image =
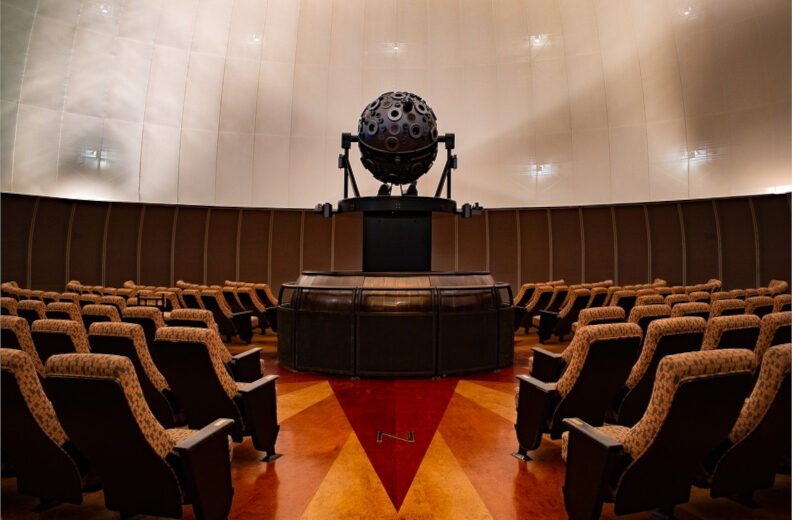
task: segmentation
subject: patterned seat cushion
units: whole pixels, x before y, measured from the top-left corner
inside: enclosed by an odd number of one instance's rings
[[[82,323],[70,320],[48,319],[34,321],[31,328],[32,332],[41,332],[67,335],[70,339],[76,353],[89,353],[90,351],[86,332]]]
[[[584,309],[579,313],[577,324],[577,328],[581,328],[587,325],[593,321],[608,319],[619,319],[623,320],[625,317],[625,312],[622,307],[614,306],[609,306],[605,307],[599,307]]]
[[[154,322],[156,328],[165,327],[165,322],[163,318],[163,314],[161,310],[155,307],[141,306],[129,306],[124,308],[122,315],[125,318],[130,318],[149,319]]]
[[[31,336],[30,327],[26,319],[14,316],[0,316],[0,328],[11,330],[15,336],[22,351],[29,355],[34,367],[40,376],[44,377],[45,373],[44,366],[39,357]]]
[[[717,349],[723,333],[729,330],[741,329],[754,327],[759,328],[762,321],[755,315],[740,315],[711,317],[708,321],[704,337],[702,343],[701,350],[708,350]]]
[[[114,322],[97,322],[90,325],[89,335],[109,336],[126,338],[132,341],[139,361],[146,375],[158,391],[169,390],[168,385],[164,377],[157,368],[150,355],[146,341],[143,329],[140,325],[132,323]]]
[[[17,299],[10,297],[0,297],[0,306],[5,310],[8,315],[17,315]]]
[[[200,431],[186,428],[173,428],[165,430],[167,435],[174,444],[175,445],[189,438]],[[232,438],[227,436],[228,441],[229,461],[233,461],[233,450],[234,448]],[[174,449],[171,453],[175,453]]]
[[[79,305],[70,301],[64,301],[63,296],[60,301],[47,304],[46,311],[49,311],[61,313],[66,313],[69,317],[70,320],[82,323],[81,311]]]
[[[156,419],[148,407],[131,361],[127,357],[104,354],[60,354],[49,358],[46,365],[47,374],[58,375],[80,376],[92,378],[114,379],[120,384],[131,412],[142,433],[154,451],[164,459],[175,445],[162,426]]]
[[[729,439],[735,444],[743,439],[759,425],[773,402],[784,378],[790,371],[790,364],[792,360],[792,344],[776,345],[769,348],[763,358],[758,379],[751,394],[745,402],[737,421],[729,435]]]
[[[46,311],[46,305],[42,301],[38,300],[20,300],[17,305],[17,312],[24,310],[34,311],[39,317],[40,320],[46,318],[45,309]]]
[[[704,319],[699,317],[682,317],[676,318],[657,319],[651,322],[648,327],[639,359],[633,367],[627,380],[625,386],[630,389],[634,388],[641,380],[644,376],[654,356],[657,345],[662,338],[669,335],[693,333],[694,332],[704,332],[706,327],[706,323]]]
[[[120,322],[121,320],[118,310],[115,306],[110,305],[92,304],[87,304],[82,309],[82,314],[88,316],[101,316],[106,318],[113,322]]]
[[[629,431],[629,428],[618,425],[604,425],[595,428],[598,432],[611,438],[620,443],[622,443],[626,435]],[[569,438],[569,432],[565,431],[562,435],[561,440],[561,454],[562,458],[566,463],[567,459]]]
[[[710,304],[703,302],[685,302],[683,303],[679,303],[672,308],[671,313],[671,318],[682,317],[692,314],[707,313],[710,311]]]
[[[762,358],[767,350],[771,345],[777,330],[782,327],[792,325],[792,311],[786,311],[784,312],[770,313],[763,316],[761,320],[759,336],[754,350],[755,358],[755,370],[758,370],[762,362]]]

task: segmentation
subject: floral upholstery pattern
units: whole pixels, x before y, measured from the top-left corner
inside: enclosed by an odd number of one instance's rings
[[[792,305],[792,295],[788,294],[781,294],[774,297],[773,302],[773,312],[781,312],[782,308],[786,306]]]
[[[727,291],[725,292],[721,292],[711,293],[710,298],[711,302],[728,299],[732,299],[732,297],[731,292]]]
[[[76,353],[89,353],[90,350],[86,332],[83,323],[71,320],[48,319],[34,321],[31,328],[32,332],[38,332],[67,335],[70,339]]]
[[[202,309],[174,309],[170,314],[169,319],[174,320],[199,321],[204,322],[209,329],[212,329],[219,333],[219,329],[217,324],[214,319],[214,315],[211,311]]]
[[[698,313],[710,312],[710,304],[703,302],[687,302],[683,303],[680,303],[674,306],[671,311],[671,317],[681,317]]]
[[[162,426],[156,419],[148,407],[131,361],[127,357],[105,354],[59,354],[49,358],[46,365],[47,373],[51,375],[65,375],[116,380],[120,384],[131,412],[144,436],[152,448],[160,457],[165,458],[175,445]]]
[[[729,435],[729,439],[735,444],[743,439],[759,425],[776,397],[784,378],[790,371],[790,365],[792,361],[792,344],[787,344],[770,347],[764,356],[757,381],[752,392],[744,404],[738,419]]]
[[[3,369],[12,373],[16,381],[22,396],[31,414],[43,432],[60,447],[69,439],[58,420],[52,404],[46,396],[35,368],[34,363],[26,352],[14,349],[0,348],[0,363]]]
[[[665,304],[665,300],[662,295],[655,293],[637,296],[635,306],[654,305],[661,305]]]
[[[94,316],[102,316],[107,318],[112,322],[120,322],[121,320],[118,310],[115,306],[109,305],[89,304],[83,307],[82,312],[83,315]]]
[[[756,296],[752,297],[746,298],[745,303],[745,310],[746,314],[753,314],[757,308],[766,307],[772,307],[774,304],[773,298],[769,296]]]
[[[689,298],[691,302],[698,302],[696,301],[709,302],[710,300],[710,293],[706,291],[695,291],[688,294]]]
[[[592,343],[599,340],[633,337],[642,338],[642,332],[639,326],[633,323],[615,323],[611,324],[590,325],[578,328],[568,349],[573,349],[567,369],[557,383],[557,390],[562,397],[566,396],[572,388],[581,372]]]
[[[708,350],[717,349],[724,331],[748,328],[760,328],[761,320],[755,315],[735,315],[733,316],[728,316],[712,317],[709,319],[703,340],[701,350]],[[752,345],[745,348],[752,348]]]
[[[72,292],[64,292],[66,293],[61,293],[60,297],[58,301],[60,303],[73,303],[79,306],[79,294]]]
[[[628,427],[617,425],[604,425],[595,428],[598,432],[607,436],[621,443],[626,435],[629,431]],[[569,432],[565,431],[562,435],[561,440],[561,454],[563,461],[567,460],[569,437]]]
[[[201,343],[205,345],[218,380],[229,398],[233,399],[237,393],[237,388],[235,383],[226,369],[216,345],[215,341],[216,333],[210,329],[199,328],[195,327],[165,327],[157,330],[156,336],[156,340],[160,341],[181,342]]]
[[[670,317],[671,313],[671,308],[664,304],[662,305],[654,305],[634,306],[631,310],[630,314],[628,318],[628,322],[638,324],[641,319],[648,317],[656,317],[661,316],[666,317]]]
[[[103,322],[97,322],[90,325],[89,335],[122,337],[130,339],[133,343],[139,361],[144,371],[155,388],[160,391],[169,389],[168,385],[163,375],[159,372],[150,355],[147,345],[143,329],[140,325],[131,323]]]
[[[22,310],[34,311],[39,317],[38,319],[45,319],[46,317],[45,311],[47,306],[43,302],[39,300],[20,300],[17,305],[17,313]]]
[[[69,319],[82,324],[82,319],[79,305],[66,301],[60,300],[62,301],[47,304],[46,309],[47,312],[51,311],[54,312],[65,313],[69,315]]]
[[[654,356],[658,343],[663,337],[671,335],[694,333],[698,332],[703,333],[706,328],[706,322],[703,318],[697,317],[671,317],[673,318],[660,319],[654,320],[649,324],[640,355],[629,376],[625,384],[627,388],[632,389],[639,383],[644,376]]]
[[[738,299],[731,298],[733,299],[724,299],[716,301],[711,304],[710,317],[713,318],[721,316],[725,310],[741,309],[744,313],[745,305],[745,301]]]
[[[123,297],[119,296],[111,295],[104,295],[100,297],[99,303],[103,305],[113,305],[121,312],[125,309],[126,305],[126,301]]]
[[[784,311],[786,312],[770,313],[762,317],[760,327],[760,331],[754,351],[755,357],[755,370],[759,369],[766,351],[770,348],[777,330],[782,327],[792,325],[792,311]]]
[[[127,318],[147,318],[153,321],[156,327],[157,328],[164,327],[165,323],[163,317],[162,311],[156,307],[136,306],[127,306],[122,312],[122,317]]]
[[[664,357],[658,366],[655,383],[649,405],[643,416],[622,438],[622,444],[625,452],[636,460],[646,451],[660,430],[668,414],[676,389],[682,382],[703,377],[743,371],[751,372],[753,357],[751,352],[741,349],[723,349],[725,350],[688,352]]]
[[[729,292],[729,293],[732,299],[745,299],[747,294],[745,290],[743,289],[734,289],[730,291]]]
[[[6,314],[14,316],[17,314],[17,299],[10,297],[0,297],[0,305],[6,312]]]
[[[26,319],[20,317],[4,315],[0,317],[0,329],[6,329],[12,331],[16,338],[21,350],[28,354],[36,370],[43,378],[44,374],[44,366],[39,357],[31,336],[30,327]]]
[[[577,322],[573,326],[573,330],[577,331],[577,329],[584,327],[593,321],[619,319],[623,320],[625,317],[625,312],[623,308],[619,307],[608,307],[595,307],[581,310]]]

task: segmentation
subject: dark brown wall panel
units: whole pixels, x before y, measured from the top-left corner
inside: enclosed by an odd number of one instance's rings
[[[174,244],[174,282],[181,280],[192,283],[204,283],[204,244],[207,209],[201,208],[179,207],[176,222],[176,230]]]
[[[790,272],[790,209],[788,199],[784,194],[753,198],[759,237],[760,273],[760,285],[767,285],[771,279],[781,279],[789,281],[791,277]]]
[[[300,251],[301,213],[298,211],[276,210],[274,214],[271,263],[271,279],[270,284],[273,291],[279,291],[282,284],[286,282],[296,281],[300,273]]]
[[[2,222],[2,231],[0,235],[0,250],[2,254],[0,265],[2,281],[15,281],[21,286],[27,285],[27,267],[28,241],[31,219],[37,197],[20,196],[3,194],[0,206],[0,222]]]
[[[651,276],[652,280],[659,277],[665,279],[670,286],[683,284],[683,256],[682,233],[680,225],[677,204],[671,203],[669,204],[652,204],[647,206],[650,225],[652,271]]]
[[[749,202],[746,198],[722,199],[716,202],[721,237],[722,257],[722,281],[725,288],[742,288],[755,286],[756,259],[753,221]]]
[[[549,234],[546,210],[542,209],[535,210],[519,210],[520,227],[521,283],[531,283],[548,281],[550,277],[549,252]]]
[[[709,278],[718,278],[718,248],[715,218],[711,201],[682,202],[685,233],[686,255],[686,283],[690,285],[706,282]]]
[[[269,283],[269,253],[268,255],[271,211],[267,210],[244,210],[242,224],[240,240],[239,277],[241,281],[260,283]]]
[[[615,279],[614,272],[614,256],[612,218],[609,207],[594,207],[582,209],[585,250],[585,282],[595,282],[610,279]]]
[[[142,206],[133,204],[112,204],[110,210],[110,216],[108,228],[105,261],[105,285],[112,287],[121,287],[126,280],[137,280],[137,254],[140,214]]]
[[[619,273],[618,282],[621,285],[648,283],[648,247],[644,211],[642,206],[616,206],[615,211],[615,218],[617,234],[618,269]]]
[[[235,209],[212,209],[210,213],[207,256],[207,284],[215,284],[222,285],[225,280],[236,280],[237,227],[239,211]]]
[[[486,236],[487,231],[485,218],[483,214],[482,215],[465,219],[458,217],[458,270],[462,272],[469,271],[484,271],[487,269],[486,254],[487,254],[486,247],[487,243]]]
[[[171,244],[174,207],[162,206],[147,206],[145,212],[142,228],[140,247],[140,278],[137,282],[145,285],[170,286],[171,266]]]
[[[68,279],[75,279],[89,285],[98,285],[102,283],[102,256],[104,233],[108,203],[77,202],[72,227]]]
[[[335,221],[334,242],[333,252],[334,258],[334,269],[341,271],[347,270],[358,271],[362,270],[362,215],[353,213],[351,214],[340,214],[333,217]]]
[[[57,199],[41,198],[38,206],[33,233],[31,272],[31,288],[52,291],[63,291],[66,283],[66,259],[68,228],[72,209],[72,201]]]
[[[455,216],[443,213],[435,213],[432,217],[432,271],[454,271],[455,265]]]
[[[303,214],[304,221],[303,226],[303,250],[302,254],[303,260],[302,265],[303,270],[328,271],[331,269],[331,245],[332,219],[306,211]]]
[[[490,271],[496,281],[509,283],[515,292],[518,288],[518,267],[517,262],[519,253],[517,239],[517,231],[516,210],[497,210],[488,212],[490,263]]]
[[[567,284],[579,283],[581,279],[581,243],[579,214],[577,208],[551,209],[550,214],[552,226],[553,272],[553,279],[564,279]]]

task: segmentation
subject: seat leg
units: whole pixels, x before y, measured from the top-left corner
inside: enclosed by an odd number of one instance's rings
[[[533,459],[527,454],[527,450],[521,446],[518,449],[518,451],[511,454],[512,456],[521,461],[526,462],[530,461]]]
[[[282,457],[282,454],[276,453],[273,445],[273,448],[269,450],[265,451],[265,455],[261,460],[261,461],[266,462],[270,462]]]

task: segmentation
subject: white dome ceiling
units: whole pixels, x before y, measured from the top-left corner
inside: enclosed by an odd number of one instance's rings
[[[385,90],[408,90],[423,96],[436,111],[440,133],[456,132],[459,168],[454,178],[454,198],[491,207],[602,203],[693,198],[789,190],[790,180],[790,2],[786,0],[71,0],[2,0],[2,191],[91,199],[243,206],[305,207],[341,198],[342,176],[336,165],[341,132],[355,132],[362,107]],[[375,194],[378,183],[360,166],[355,149],[353,163],[362,193]],[[442,164],[419,182],[419,193],[433,194]]]

